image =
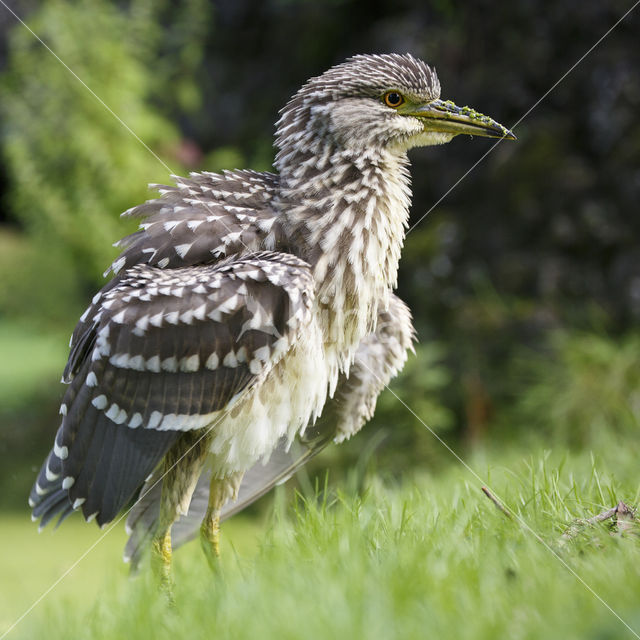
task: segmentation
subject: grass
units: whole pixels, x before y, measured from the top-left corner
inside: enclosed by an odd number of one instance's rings
[[[458,465],[435,477],[425,473],[406,478],[401,484],[383,483],[375,475],[362,495],[330,489],[309,500],[279,501],[267,525],[246,518],[225,524],[220,572],[211,575],[195,543],[176,553],[176,610],[169,610],[147,574],[129,581],[119,563],[123,534],[118,526],[7,638],[194,638],[215,636],[219,638],[532,638],[636,638],[572,573],[571,569],[638,633],[640,629],[640,541],[636,535],[612,535],[608,524],[588,528],[566,545],[559,542],[561,534],[574,519],[592,516],[622,500],[635,505],[640,501],[636,456],[622,445],[598,455],[514,451],[479,453],[472,462],[495,492],[541,539],[537,539],[519,521],[506,518],[480,491],[480,483]],[[3,596],[2,625],[27,607],[65,566],[88,546],[91,528],[75,523],[34,539],[27,526],[13,519],[8,530],[14,532],[2,549],[9,559],[9,578],[2,585],[22,584]]]

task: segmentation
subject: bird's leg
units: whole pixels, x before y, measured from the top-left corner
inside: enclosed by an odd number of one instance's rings
[[[154,537],[152,543],[152,566],[160,590],[166,594],[170,601],[173,601],[172,553],[171,536],[171,528],[173,521],[166,525],[166,519],[161,518],[160,522],[165,524],[160,526],[158,531]]]
[[[217,567],[217,560],[219,556],[219,535],[220,509],[212,509],[210,504],[200,528],[200,534],[201,544],[206,558],[212,570],[215,571]]]
[[[161,502],[157,528],[152,543],[152,564],[160,589],[167,594],[169,601],[173,602],[172,551],[171,527],[181,515],[187,514],[193,493],[207,454],[207,440],[197,432],[186,432],[165,455]]]
[[[202,547],[208,562],[212,570],[216,571],[218,566],[219,550],[220,515],[222,509],[229,499],[236,499],[244,472],[235,472],[224,478],[218,478],[212,477],[210,485],[208,508],[200,529],[200,536]]]

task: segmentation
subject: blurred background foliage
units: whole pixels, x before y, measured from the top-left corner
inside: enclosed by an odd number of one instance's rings
[[[475,107],[508,126],[517,122],[518,143],[499,145],[444,198],[439,200],[491,147],[491,141],[459,139],[444,147],[412,151],[414,196],[411,224],[401,265],[399,292],[413,309],[421,343],[392,388],[400,398],[441,437],[456,449],[535,437],[571,447],[596,447],[603,437],[637,433],[639,416],[640,310],[640,148],[639,15],[632,14],[530,113],[537,101],[631,5],[628,1],[568,0],[538,3],[520,0],[496,6],[484,0],[475,3],[339,0],[312,2],[305,0],[120,0],[25,0],[11,4],[32,29],[122,122],[118,120],[10,14],[0,7],[0,354],[0,485],[11,488],[0,496],[2,506],[23,505],[33,473],[51,443],[62,388],[57,381],[66,356],[66,340],[80,311],[102,282],[102,273],[117,253],[111,244],[133,229],[117,214],[150,196],[146,183],[170,181],[169,173],[240,167],[269,169],[273,155],[272,137],[277,111],[304,80],[355,53],[409,51],[437,66],[445,98]],[[365,471],[370,461],[398,476],[411,465],[438,468],[452,459],[419,420],[386,391],[368,432],[327,454],[319,464]]]

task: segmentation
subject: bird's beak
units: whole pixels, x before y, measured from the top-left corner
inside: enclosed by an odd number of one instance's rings
[[[398,111],[406,115],[415,117],[423,121],[425,131],[431,131],[449,133],[456,135],[464,134],[515,140],[516,136],[509,130],[489,117],[482,114],[469,107],[459,107],[450,101],[443,101],[438,99],[420,106],[406,105],[406,110],[400,108]]]

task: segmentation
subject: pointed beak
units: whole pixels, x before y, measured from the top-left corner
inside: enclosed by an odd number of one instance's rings
[[[508,129],[491,118],[480,113],[469,107],[459,107],[450,101],[443,101],[438,99],[417,107],[408,104],[406,110],[398,109],[402,114],[420,119],[424,124],[425,131],[431,131],[449,133],[456,135],[463,134],[505,139],[515,140],[516,136]]]

